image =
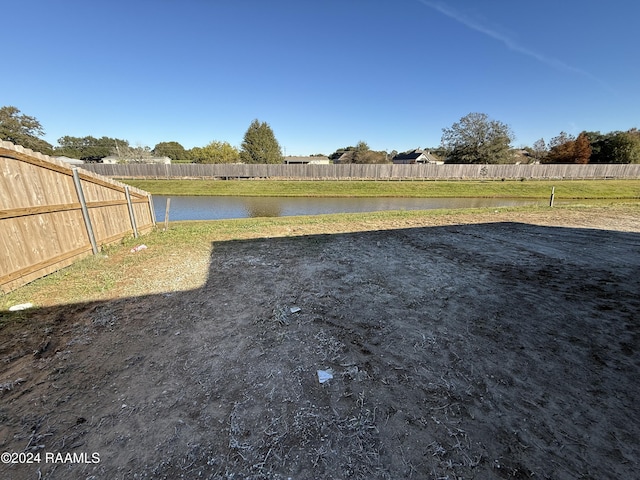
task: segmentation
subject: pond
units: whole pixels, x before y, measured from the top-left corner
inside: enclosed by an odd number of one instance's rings
[[[548,204],[548,200],[536,199],[506,198],[382,198],[378,197],[350,198],[274,197],[213,196],[171,196],[169,221],[196,220],[212,220],[257,217],[270,217],[343,213],[371,212],[393,210],[413,210],[455,208],[501,207],[536,205]],[[154,195],[153,199],[156,219],[160,223],[165,217],[167,196]]]

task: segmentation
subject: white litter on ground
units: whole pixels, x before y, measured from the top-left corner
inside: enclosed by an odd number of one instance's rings
[[[333,378],[333,373],[331,369],[327,370],[318,370],[317,372],[319,383],[324,383],[329,380]]]
[[[19,311],[28,309],[33,307],[33,304],[31,303],[25,303],[21,304],[15,305],[9,308],[9,311]]]

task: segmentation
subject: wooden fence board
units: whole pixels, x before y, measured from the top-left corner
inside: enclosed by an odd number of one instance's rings
[[[112,243],[132,234],[133,230],[125,190],[125,185],[94,172],[77,169],[57,160],[6,142],[0,142],[0,289],[6,292],[70,264],[74,261],[91,253],[93,249],[90,241],[73,175],[76,170],[90,220],[99,245]],[[135,217],[139,232],[146,233],[154,227],[150,195],[142,190],[128,186]]]

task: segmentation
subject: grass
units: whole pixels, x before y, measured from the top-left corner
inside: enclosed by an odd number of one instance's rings
[[[7,294],[0,294],[0,312],[13,305],[30,302],[37,306],[47,306],[136,296],[198,287],[198,282],[205,282],[211,249],[216,242],[259,238],[314,235],[418,227],[450,223],[470,223],[492,221],[552,222],[559,225],[576,222],[588,225],[595,217],[622,218],[638,218],[640,214],[640,201],[625,202],[613,200],[592,202],[586,201],[583,205],[561,206],[553,208],[536,206],[524,207],[465,209],[458,210],[394,211],[266,218],[250,218],[230,220],[178,222],[171,223],[168,231],[164,232],[159,228],[140,239],[127,238],[119,244],[104,248],[99,255],[89,257]],[[149,248],[138,253],[130,253],[131,247],[143,243]]]
[[[333,197],[404,197],[427,198],[465,197],[484,198],[549,198],[552,187],[555,187],[557,196],[567,199],[640,199],[640,180],[589,180],[481,181],[312,181],[238,180],[123,180],[124,182],[157,195],[201,195],[224,196]]]

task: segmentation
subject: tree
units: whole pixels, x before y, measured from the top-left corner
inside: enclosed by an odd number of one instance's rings
[[[563,131],[561,131],[559,135],[551,139],[549,143],[549,149],[553,149],[573,141],[574,141],[576,137]]]
[[[256,118],[251,124],[246,132],[241,146],[240,159],[245,163],[283,163],[283,158],[282,150],[270,126],[265,122],[260,123]]]
[[[591,156],[592,150],[588,137],[583,131],[578,137],[575,142],[574,147],[574,162],[577,164],[588,164]]]
[[[0,140],[8,141],[32,150],[46,154],[53,154],[53,146],[39,137],[44,135],[43,127],[35,117],[28,116],[20,113],[20,110],[12,106],[5,106],[0,108]]]
[[[592,153],[590,163],[609,163],[605,161],[601,161],[601,150],[603,146],[604,142],[608,135],[604,135],[597,131],[591,131],[589,132],[585,132],[585,134],[588,138],[592,149]]]
[[[509,126],[501,122],[489,119],[485,113],[470,113],[448,128],[444,128],[441,143],[446,152],[446,163],[505,163],[511,158],[510,145],[514,137]]]
[[[437,146],[439,147],[431,148],[427,149],[430,153],[436,157],[436,158],[444,160],[447,156],[447,150],[441,146]]]
[[[183,160],[189,160],[189,155],[183,146],[179,143],[174,141],[168,142],[161,142],[155,145],[152,151],[154,156],[161,157],[169,157],[172,161]]]
[[[588,132],[587,134],[590,140],[592,149],[591,163],[640,163],[640,136],[634,128],[626,132],[613,132],[603,135],[598,132]]]
[[[363,164],[378,163],[377,158],[376,152],[371,151],[371,150],[367,143],[361,140],[356,144],[356,145],[351,156],[351,163],[359,164]]]
[[[357,143],[355,147],[351,146],[339,149],[328,158],[335,160],[342,157],[341,163],[347,164],[351,163],[356,164],[371,164],[388,163],[388,157],[387,152],[381,151],[374,151],[370,149],[367,143],[361,140]]]
[[[543,163],[572,163],[572,148],[575,137],[563,131],[557,136],[552,138],[549,143],[549,151]]]
[[[565,132],[561,132],[559,136],[553,138],[549,144],[550,149],[548,155],[546,156],[545,163],[585,164],[589,162],[592,150],[587,133],[583,132],[576,138],[570,135]]]
[[[128,148],[129,144],[128,140],[117,139],[104,136],[99,139],[92,136],[79,137],[65,136],[57,140],[59,146],[55,148],[55,154],[83,160],[87,162],[96,162],[105,157],[109,156],[116,145],[120,148]]]
[[[139,146],[133,147],[126,145],[119,145],[113,148],[112,154],[118,158],[119,163],[148,163],[153,156],[150,148],[146,146]]]
[[[240,151],[225,141],[213,141],[204,147],[195,147],[191,152],[191,156],[194,162],[199,163],[237,163],[240,159]]]
[[[370,149],[365,151],[356,152],[354,163],[363,164],[377,164],[388,163],[388,154],[384,151],[375,151]]]
[[[543,138],[542,138],[534,142],[531,152],[535,160],[539,162],[543,160],[546,155],[548,150],[545,142]]]

